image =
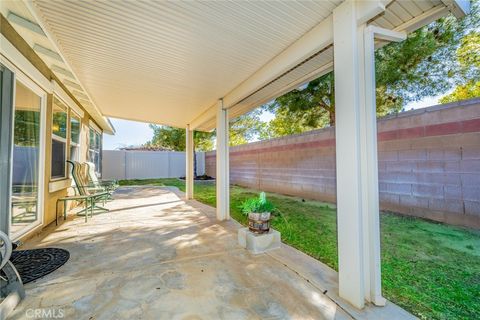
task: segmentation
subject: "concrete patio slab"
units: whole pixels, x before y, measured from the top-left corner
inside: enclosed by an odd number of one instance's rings
[[[97,215],[85,223],[83,218],[72,215],[58,227],[50,226],[38,236],[27,241],[22,248],[59,247],[69,250],[71,256],[69,261],[55,272],[26,286],[27,297],[12,314],[12,319],[25,319],[32,310],[51,310],[63,314],[65,319],[350,319],[354,318],[385,319],[406,319],[413,316],[392,304],[385,308],[369,307],[362,313],[337,298],[335,291],[336,273],[321,263],[285,245],[280,248],[264,254],[253,255],[237,244],[237,231],[241,226],[234,221],[216,222],[214,208],[192,201],[184,201],[180,192],[171,188],[151,187],[129,187],[119,189],[109,204],[110,212]]]

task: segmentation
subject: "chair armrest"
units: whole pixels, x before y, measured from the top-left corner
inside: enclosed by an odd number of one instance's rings
[[[92,195],[71,195],[73,196],[68,196],[56,199],[58,200],[56,201],[63,201],[80,200],[84,200],[92,197],[90,196]]]
[[[76,186],[77,190],[79,187],[81,188],[85,188],[89,190],[90,191],[108,191],[108,188],[106,187],[100,187],[92,185],[85,185],[87,186]]]
[[[91,198],[96,198],[104,196],[109,196],[112,194],[108,191],[102,191],[104,192],[99,192],[91,194],[90,195]]]

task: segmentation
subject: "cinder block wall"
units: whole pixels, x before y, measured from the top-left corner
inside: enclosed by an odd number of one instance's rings
[[[480,228],[480,98],[470,100],[401,113],[383,118],[378,120],[379,184],[381,209],[453,224]],[[332,202],[336,201],[335,156],[335,135],[334,128],[327,128],[297,135],[238,146],[230,148],[230,175],[231,183],[262,190]],[[215,177],[215,151],[206,154],[206,173]]]

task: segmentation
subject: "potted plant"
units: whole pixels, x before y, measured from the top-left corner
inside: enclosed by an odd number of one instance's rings
[[[275,209],[273,204],[268,200],[267,200],[265,192],[261,192],[258,198],[252,198],[248,199],[242,203],[241,207],[244,214],[248,216],[248,220],[249,230],[255,233],[259,233],[260,234],[269,232],[270,226],[271,213]]]

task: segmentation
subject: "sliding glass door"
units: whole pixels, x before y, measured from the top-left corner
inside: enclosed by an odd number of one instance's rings
[[[12,238],[18,237],[41,223],[42,216],[41,199],[41,177],[44,173],[40,171],[41,158],[40,154],[42,141],[41,136],[45,129],[42,125],[42,97],[24,83],[15,80],[14,107],[13,134],[12,174],[11,183],[11,205],[10,234]]]
[[[43,218],[44,147],[45,143],[45,103],[46,95],[44,91],[19,71],[10,69],[0,63],[1,108],[0,125],[0,142],[0,230],[8,234],[14,241],[43,222]]]

